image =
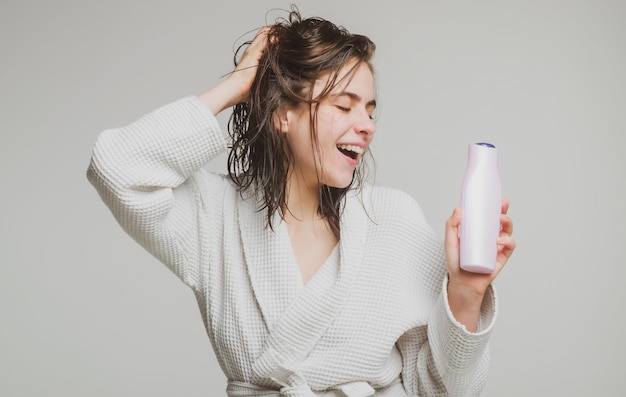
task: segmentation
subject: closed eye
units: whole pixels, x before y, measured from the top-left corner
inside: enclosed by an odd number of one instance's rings
[[[338,105],[335,105],[336,108],[343,112],[347,112],[346,113],[351,111],[351,108],[346,107]],[[373,114],[369,114],[368,116],[370,120],[374,120],[375,118]]]

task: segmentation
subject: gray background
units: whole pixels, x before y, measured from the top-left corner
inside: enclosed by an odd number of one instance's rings
[[[381,115],[373,148],[377,161],[377,182],[406,190],[421,203],[430,223],[442,235],[444,221],[457,203],[468,143],[482,139],[499,145],[504,195],[510,197],[518,250],[496,282],[500,296],[500,314],[492,339],[492,365],[485,396],[557,396],[622,395],[626,387],[624,364],[625,243],[623,194],[625,190],[626,66],[626,3],[620,0],[466,1],[318,1],[298,2],[304,16],[320,15],[370,37],[379,45],[376,60]],[[84,176],[92,146],[100,130],[127,124],[157,106],[210,87],[231,69],[232,52],[241,35],[264,24],[268,9],[289,7],[287,1],[132,1],[2,1],[0,8],[0,216],[0,396],[224,396],[225,379],[217,366],[191,291],[122,232]],[[215,170],[224,170],[223,158],[214,163]],[[283,13],[270,12],[269,21]]]

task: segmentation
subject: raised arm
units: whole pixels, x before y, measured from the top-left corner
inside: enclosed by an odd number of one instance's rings
[[[265,35],[262,29],[247,49],[236,70],[212,89],[198,96],[190,96],[157,109],[125,127],[106,130],[100,134],[95,144],[87,176],[124,230],[149,251],[163,262],[186,283],[192,287],[196,282],[196,254],[200,240],[199,232],[211,226],[211,220],[203,205],[217,205],[226,182],[219,176],[200,171],[207,162],[226,149],[226,140],[214,115],[239,102],[245,101],[256,71],[256,67],[264,46]]]

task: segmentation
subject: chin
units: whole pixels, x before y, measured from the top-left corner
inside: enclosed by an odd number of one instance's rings
[[[337,189],[345,189],[349,187],[350,185],[350,183],[346,183],[348,184],[331,184],[327,186]]]
[[[325,184],[328,186],[334,188],[340,189],[344,189],[350,187],[354,179],[354,174],[348,178],[335,179]]]

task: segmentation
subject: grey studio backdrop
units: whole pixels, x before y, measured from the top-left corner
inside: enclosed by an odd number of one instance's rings
[[[404,189],[419,201],[431,225],[443,236],[443,224],[457,203],[469,142],[490,141],[499,146],[503,195],[510,197],[518,250],[497,281],[500,312],[491,342],[492,364],[484,396],[618,396],[626,389],[624,370],[625,237],[624,226],[626,95],[626,3],[618,0],[466,1],[298,1],[304,16],[320,15],[370,37],[377,43],[376,65],[380,110],[373,150],[377,163],[376,183]],[[191,290],[123,233],[84,176],[93,143],[101,130],[126,124],[159,106],[210,87],[231,69],[233,52],[244,34],[285,13],[269,9],[289,7],[288,1],[46,1],[2,1],[0,8],[0,188],[0,396],[221,396],[227,383],[215,360]],[[217,171],[225,171],[225,156],[210,165]]]

